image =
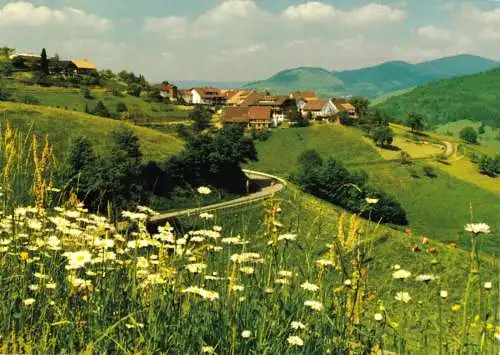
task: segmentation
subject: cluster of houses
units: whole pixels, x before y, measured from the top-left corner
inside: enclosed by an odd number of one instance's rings
[[[50,74],[62,74],[69,75],[73,74],[90,75],[97,73],[97,67],[93,62],[87,59],[74,59],[62,60],[58,58],[49,58],[48,61]],[[16,60],[22,63],[25,69],[33,70],[36,66],[40,64],[41,57],[39,54],[27,53],[17,53],[10,56],[10,60]]]
[[[339,122],[341,113],[346,113],[352,120],[357,118],[354,106],[345,99],[321,99],[313,92],[293,92],[288,95],[272,95],[268,92],[259,92],[251,89],[235,90],[223,90],[211,87],[195,88],[187,90],[178,90],[173,84],[163,84],[161,91],[161,95],[173,101],[181,100],[187,104],[195,104],[211,106],[220,108],[222,124],[240,124],[251,130],[261,130],[278,126],[285,121],[290,113],[298,111],[303,117],[318,120],[334,120]]]

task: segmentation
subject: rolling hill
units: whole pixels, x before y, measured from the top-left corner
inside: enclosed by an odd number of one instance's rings
[[[302,152],[308,149],[315,149],[323,158],[332,157],[342,162],[348,169],[364,169],[369,175],[369,185],[380,188],[396,198],[407,211],[412,229],[417,233],[425,234],[442,242],[454,242],[465,248],[469,247],[468,238],[463,231],[463,225],[470,220],[470,207],[472,203],[475,218],[491,225],[495,234],[484,240],[483,250],[494,255],[499,246],[498,235],[500,224],[498,212],[491,207],[500,204],[500,191],[481,186],[477,178],[476,184],[452,169],[462,161],[452,162],[449,167],[432,161],[415,161],[410,165],[403,165],[392,157],[378,152],[377,148],[369,141],[365,139],[359,130],[342,126],[317,124],[310,127],[275,131],[267,141],[257,143],[257,149],[260,161],[248,165],[250,169],[264,171],[286,177],[297,168],[297,159]],[[408,146],[402,131],[396,130],[397,135],[396,144],[414,157],[418,156],[418,145]],[[426,166],[432,166],[438,177],[430,178],[423,173]],[[421,149],[427,149],[427,145],[422,145]],[[479,173],[473,172],[479,177]]]
[[[130,125],[119,121],[61,109],[7,102],[0,102],[0,126],[9,122],[15,127],[26,133],[30,132],[42,136],[47,134],[51,143],[54,147],[54,151],[58,160],[67,151],[72,138],[81,135],[88,137],[93,143],[98,153],[106,149],[110,132],[126,127],[130,127],[138,135],[145,161],[151,160],[162,161],[167,157],[181,150],[183,146],[183,142],[175,136],[161,133],[151,129]]]
[[[393,61],[370,67],[353,70],[333,72],[320,68],[303,67],[285,70],[266,80],[249,83],[244,87],[260,89],[266,89],[278,93],[285,93],[295,90],[315,90],[320,96],[333,96],[356,95],[364,96],[372,99],[391,92],[410,88],[437,80],[457,76],[480,73],[500,66],[499,62],[472,55],[459,55],[415,64],[400,61]]]
[[[375,106],[385,111],[393,117],[401,119],[410,112],[417,112],[423,115],[429,128],[435,128],[444,124],[461,120],[470,120],[494,127],[500,127],[500,67],[484,73],[473,75],[441,80],[417,88],[402,95],[394,96]]]

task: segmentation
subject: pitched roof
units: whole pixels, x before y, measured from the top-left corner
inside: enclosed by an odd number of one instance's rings
[[[254,91],[252,90],[241,90],[236,93],[236,94],[229,98],[229,96],[227,102],[227,103],[231,105],[238,105],[244,102],[248,97],[254,93]]]
[[[222,121],[225,122],[242,123],[249,122],[249,108],[247,107],[227,107],[224,111],[223,115],[222,116]]]
[[[355,107],[345,99],[332,99],[332,102],[337,109],[341,111],[348,111],[355,110]]]
[[[97,69],[96,65],[87,59],[83,59],[81,60],[72,60],[73,64],[79,69],[84,69],[95,70]]]
[[[259,106],[253,106],[248,108],[248,117],[250,121],[255,120],[265,120],[269,121],[272,115],[272,108],[268,106],[267,107]]]
[[[310,100],[317,98],[316,94],[313,92],[307,92],[295,91],[297,92],[293,92],[290,94],[291,98],[297,99],[301,99]]]
[[[319,100],[313,100],[306,103],[303,108],[304,111],[321,111],[325,105],[326,103],[326,101],[325,100],[321,100],[317,99]]]
[[[272,96],[265,93],[253,93],[247,97],[241,105],[244,106],[282,106],[286,101],[290,99],[289,97],[285,96]]]
[[[193,90],[196,90],[202,99],[225,98],[225,97],[221,92],[219,89],[211,87],[204,87],[202,88],[193,88]]]

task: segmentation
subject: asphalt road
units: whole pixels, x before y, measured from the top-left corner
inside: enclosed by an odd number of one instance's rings
[[[278,177],[263,173],[254,171],[244,170],[247,176],[252,180],[271,181],[271,184],[254,193],[250,194],[246,196],[229,201],[214,204],[201,207],[178,211],[174,211],[162,214],[153,217],[148,221],[152,224],[158,224],[169,220],[169,219],[186,216],[198,215],[205,212],[206,213],[235,207],[264,200],[272,196],[276,193],[280,191],[286,186],[286,182],[282,179]]]

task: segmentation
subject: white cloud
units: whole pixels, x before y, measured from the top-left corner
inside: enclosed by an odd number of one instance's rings
[[[427,25],[429,26],[425,26],[417,28],[416,33],[421,37],[428,40],[437,41],[448,41],[452,39],[453,37],[451,31],[446,29],[439,28],[432,25]]]
[[[143,29],[146,31],[161,31],[174,29],[186,26],[188,22],[185,17],[171,16],[161,18],[146,18],[144,24]]]
[[[371,25],[379,23],[400,22],[406,18],[406,12],[400,9],[394,8],[387,5],[372,3],[356,8],[347,11],[338,9],[331,5],[321,2],[313,1],[302,4],[290,6],[283,11],[282,15],[289,20],[299,20],[307,22],[315,22],[334,21],[342,23],[343,25],[362,26]]]
[[[93,14],[88,14],[81,10],[69,7],[58,9],[53,9],[43,6],[37,6],[28,2],[21,1],[19,2],[12,2],[7,4],[2,8],[0,8],[0,27],[37,27],[46,26],[50,27],[59,26],[68,26],[89,29],[102,32],[107,30],[112,27],[111,21]]]
[[[257,6],[255,2],[251,0],[228,0],[230,1],[225,1],[218,5],[214,8],[203,14],[199,17],[198,22],[205,22],[214,24],[232,22],[244,19],[250,19],[258,20],[257,16],[268,14]]]

